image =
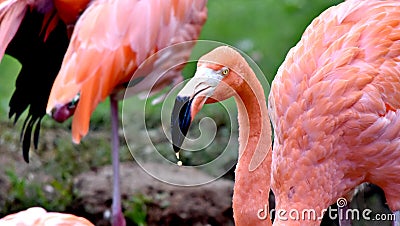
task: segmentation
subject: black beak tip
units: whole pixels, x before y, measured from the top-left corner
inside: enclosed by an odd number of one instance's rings
[[[171,130],[172,136],[173,148],[176,153],[180,151],[181,149],[182,144],[190,126],[191,120],[191,108],[192,100],[190,97],[186,96],[177,96],[175,102],[171,118]]]

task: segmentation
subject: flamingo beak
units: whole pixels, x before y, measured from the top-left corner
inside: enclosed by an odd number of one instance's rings
[[[171,122],[171,128],[173,147],[174,150],[177,154],[182,149],[182,145],[184,140],[186,136],[191,123],[197,114],[201,109],[206,102],[208,98],[212,96],[217,86],[222,79],[222,77],[213,70],[205,67],[200,67],[202,68],[198,68],[195,75],[177,95],[172,113]]]
[[[191,123],[192,119],[191,108],[193,100],[193,99],[187,96],[177,96],[174,106],[172,114],[171,123],[172,128],[171,129],[172,136],[173,146],[174,151],[177,153],[181,150],[181,146],[187,133]]]

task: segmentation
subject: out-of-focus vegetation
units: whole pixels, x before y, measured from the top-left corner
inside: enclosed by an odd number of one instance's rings
[[[280,1],[272,0],[253,0],[245,2],[241,0],[211,0],[207,3],[209,8],[208,15],[208,20],[202,31],[201,39],[220,41],[236,47],[245,52],[255,60],[271,82],[279,66],[284,59],[289,49],[297,43],[306,27],[314,18],[331,5],[335,5],[343,1],[335,0],[284,0]]]
[[[146,204],[151,202],[151,198],[144,196],[146,195],[139,194],[133,197],[132,197],[126,201],[128,206],[129,206],[128,210],[124,212],[124,215],[128,218],[132,220],[132,222],[133,222],[139,226],[145,226],[146,224],[147,208]]]
[[[270,83],[289,49],[300,39],[302,33],[311,20],[328,7],[341,2],[337,0],[252,0],[248,1],[238,0],[208,0],[208,20],[203,29],[201,39],[218,41],[232,45],[244,51],[257,62]],[[110,129],[109,103],[107,101],[98,106],[91,120],[91,132],[81,145],[72,145],[69,133],[70,120],[63,125],[55,123],[47,117],[44,121],[41,137],[41,143],[38,153],[41,163],[36,165],[38,169],[50,177],[45,184],[18,177],[15,168],[7,168],[6,176],[11,183],[11,188],[6,191],[0,190],[8,197],[6,206],[0,206],[0,216],[15,209],[14,201],[19,209],[34,205],[41,205],[45,208],[55,211],[64,211],[74,197],[71,186],[73,176],[83,171],[110,163],[109,133]],[[19,69],[19,65],[9,57],[5,57],[0,65],[0,154],[11,152],[15,155],[20,153],[20,148],[18,143],[20,122],[17,127],[13,128],[8,121],[8,102],[14,89],[16,73]],[[206,107],[201,114],[212,116],[221,128],[220,137],[224,136],[230,128],[226,112],[214,107]],[[140,209],[138,213],[128,211],[128,216],[140,225],[144,224],[143,220],[147,210],[142,206],[146,199],[136,199],[133,203],[134,208]],[[152,107],[146,117],[153,127],[158,127],[160,104]],[[190,64],[183,75],[187,78],[192,76],[194,64]],[[44,185],[48,185],[53,195],[46,196],[46,190],[42,191]],[[127,160],[131,158],[125,147],[122,151],[124,153],[122,159]],[[171,151],[169,144],[159,144],[167,151]],[[25,164],[20,158],[14,167]],[[0,164],[0,172],[5,171]],[[33,92],[26,95],[35,95]]]
[[[14,90],[15,78],[21,67],[21,66],[18,61],[11,57],[7,55],[2,59],[2,60],[0,64],[0,120],[6,120],[8,115],[8,104]]]

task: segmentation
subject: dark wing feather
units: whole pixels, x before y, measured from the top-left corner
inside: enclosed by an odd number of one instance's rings
[[[61,66],[62,60],[68,46],[69,41],[65,25],[60,21],[56,27],[50,34],[44,43],[44,35],[41,31],[44,15],[37,12],[28,10],[17,33],[6,49],[6,53],[18,59],[22,65],[21,71],[16,81],[16,88],[9,103],[10,108],[9,117],[14,117],[14,122],[16,123],[24,111],[29,109],[28,115],[25,119],[21,134],[22,146],[24,159],[28,162],[29,151],[32,137],[33,138],[35,148],[37,149],[40,130],[41,121],[45,114],[46,107],[51,88],[57,74]],[[34,130],[33,137],[32,136],[32,130]]]

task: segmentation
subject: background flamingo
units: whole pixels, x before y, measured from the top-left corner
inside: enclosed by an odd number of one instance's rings
[[[172,121],[175,150],[178,151],[191,121],[205,103],[222,100],[232,96],[244,103],[238,103],[241,146],[239,150],[249,150],[250,154],[241,153],[237,167],[234,200],[233,204],[235,220],[238,225],[253,225],[248,216],[256,213],[255,209],[261,209],[268,199],[259,200],[269,187],[270,180],[276,199],[276,210],[296,210],[314,209],[319,218],[323,210],[363,182],[371,182],[381,187],[385,193],[390,209],[397,212],[400,208],[399,194],[398,161],[400,128],[398,123],[399,103],[396,90],[400,89],[399,76],[400,37],[399,12],[400,5],[398,1],[362,1],[350,0],[329,9],[316,18],[306,30],[301,40],[289,53],[281,66],[273,83],[269,99],[271,119],[275,130],[275,135],[271,168],[262,166],[270,164],[270,155],[260,155],[258,146],[254,147],[262,135],[267,144],[260,143],[263,150],[268,150],[269,134],[261,132],[259,127],[269,121],[263,107],[256,105],[264,103],[263,99],[245,108],[247,100],[258,93],[261,87],[254,81],[255,77],[242,57],[226,47],[219,48],[201,58],[195,76],[178,95]],[[319,225],[321,219],[301,221],[289,219],[285,221],[277,217],[275,225]],[[247,155],[254,156],[252,160],[263,163],[254,169],[251,160]],[[262,116],[263,122],[253,123]],[[254,197],[242,197],[243,192]],[[243,182],[241,178],[251,181]],[[251,84],[252,89],[246,88]],[[258,172],[264,173],[261,177]]]
[[[32,130],[35,129],[33,138],[36,149],[37,147],[41,121],[45,113],[45,108],[52,84],[59,69],[69,41],[68,34],[72,32],[73,27],[80,14],[85,8],[90,0],[63,1],[65,0],[38,0],[34,1],[22,0],[3,0],[0,4],[0,60],[2,59],[5,52],[18,59],[23,66],[16,82],[16,89],[9,103],[10,107],[9,117],[14,117],[15,123],[24,111],[29,108],[28,116],[26,118],[21,133],[21,137],[23,141],[23,154],[25,161],[29,162],[28,153],[31,141]],[[27,95],[27,93],[35,93],[35,95]]]
[[[43,208],[37,207],[33,207],[26,210],[13,214],[4,217],[0,219],[0,224],[3,226],[16,226],[14,225],[23,226],[44,226],[48,225],[55,226],[66,226],[64,225],[73,226],[92,226],[94,225],[84,218],[75,216],[70,214],[57,213],[53,212],[47,212]]]
[[[53,85],[47,107],[47,113],[52,115],[54,119],[61,122],[74,114],[72,125],[72,138],[75,143],[79,143],[81,138],[88,133],[90,116],[100,101],[111,95],[112,141],[112,157],[114,176],[113,191],[112,219],[114,225],[124,225],[125,223],[121,210],[119,185],[118,116],[117,94],[127,86],[138,66],[150,56],[159,50],[177,43],[197,39],[201,28],[207,18],[206,1],[191,0],[179,1],[150,0],[146,1],[117,0],[94,1],[81,16],[73,32],[70,44],[66,53],[59,73]],[[154,68],[162,66],[167,69],[175,65],[173,55],[184,59],[189,57],[193,44],[184,49],[179,49],[179,52],[165,52],[153,61],[145,63],[144,70],[149,73],[136,75],[134,80],[141,79],[148,75],[159,79],[155,85],[156,89],[182,80],[179,67],[163,77],[156,73],[151,73]],[[151,89],[153,84],[140,84],[142,92],[143,88]]]

